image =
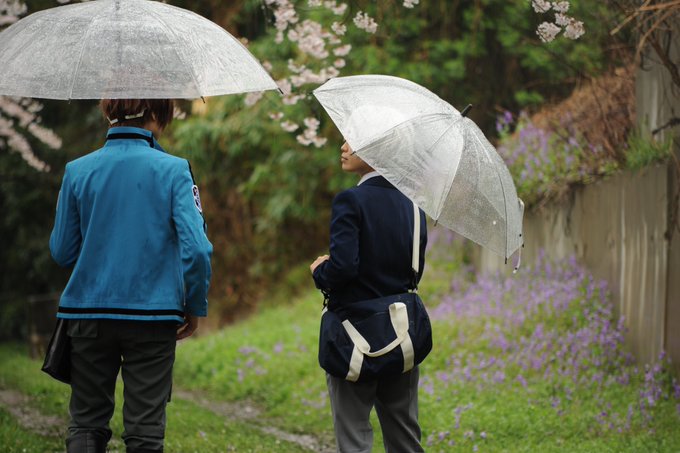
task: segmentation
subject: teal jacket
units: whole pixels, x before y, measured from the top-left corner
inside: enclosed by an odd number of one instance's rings
[[[157,144],[150,131],[138,128],[117,127],[109,129],[104,147],[67,164],[57,204],[55,223],[50,239],[50,250],[55,261],[62,266],[73,266],[72,274],[60,299],[58,317],[74,319],[97,318],[143,320],[171,320],[182,322],[185,314],[207,316],[207,294],[211,272],[210,261],[212,246],[207,238],[198,189],[194,183],[188,161],[168,154]]]

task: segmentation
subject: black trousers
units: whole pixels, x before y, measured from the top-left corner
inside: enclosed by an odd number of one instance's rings
[[[162,451],[165,431],[165,409],[170,397],[172,382],[172,370],[174,362],[177,324],[173,322],[157,322],[114,320],[69,320],[68,334],[71,338],[72,393],[69,407],[71,418],[68,432],[69,438],[88,432],[92,432],[109,440],[112,434],[109,425],[114,409],[114,395],[117,376],[121,370],[124,386],[124,400],[123,411],[124,431],[122,436],[127,448],[142,448]]]

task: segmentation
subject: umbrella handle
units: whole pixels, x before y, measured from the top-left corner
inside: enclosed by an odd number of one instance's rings
[[[521,263],[521,259],[522,249],[524,248],[524,244],[521,244],[523,245],[519,248],[518,255],[518,259],[513,271],[513,274],[517,273],[520,267]]]

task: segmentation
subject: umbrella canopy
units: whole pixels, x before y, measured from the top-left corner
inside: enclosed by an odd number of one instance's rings
[[[335,78],[316,89],[314,93],[353,150],[365,161],[439,223],[506,258],[516,251],[522,244],[523,204],[517,195],[513,181],[502,159],[474,122],[424,87],[404,79],[378,75],[366,75]]]
[[[188,98],[277,89],[277,85],[257,60],[242,43],[216,24],[192,12],[159,2],[147,0],[97,0],[88,2],[63,6],[37,12],[19,21],[0,33],[0,94],[53,99],[148,98]]]

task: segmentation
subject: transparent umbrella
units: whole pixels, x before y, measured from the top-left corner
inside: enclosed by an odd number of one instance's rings
[[[401,78],[377,75],[364,75],[331,79],[313,92],[354,151],[436,221],[507,259],[522,245],[523,202],[517,197],[516,189],[504,162],[476,124],[450,105],[422,86]]]
[[[97,0],[88,2],[57,7],[35,13],[19,21],[0,33],[0,94],[53,99],[148,98],[189,98],[277,89],[276,84],[258,61],[241,42],[216,24],[190,11],[155,1],[145,0]]]

